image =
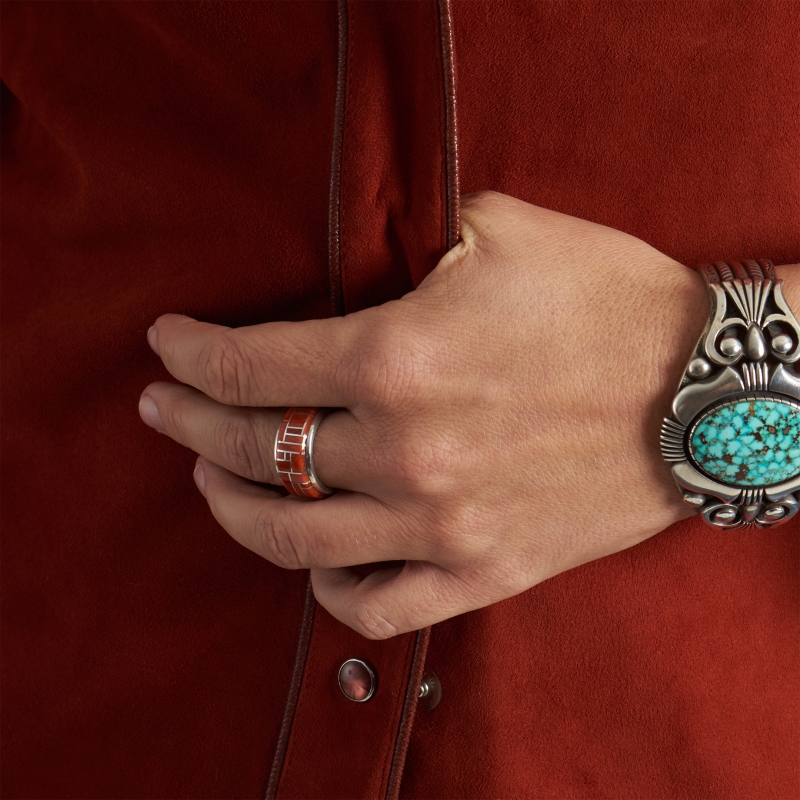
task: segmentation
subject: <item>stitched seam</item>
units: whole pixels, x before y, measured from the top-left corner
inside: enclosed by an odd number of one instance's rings
[[[335,102],[333,139],[332,146],[329,209],[329,287],[333,314],[341,316],[345,314],[344,291],[341,258],[341,196],[346,104],[350,71],[349,66],[349,50],[348,7],[347,0],[339,0],[337,5],[338,15],[336,98]]]
[[[276,797],[288,753],[291,746],[294,719],[299,705],[298,701],[301,696],[302,686],[309,654],[316,607],[310,576],[309,576],[295,662],[284,714],[265,796],[269,800]]]
[[[387,726],[388,730],[395,729],[394,744],[392,748],[391,757],[385,760],[384,767],[381,774],[380,794],[388,798],[390,790],[396,783],[399,789],[399,777],[395,779],[394,776],[398,770],[402,771],[402,767],[398,762],[398,745],[401,741],[406,712],[412,713],[408,707],[410,684],[414,671],[414,653],[418,636],[413,637],[409,636],[404,655],[404,661],[410,664],[404,676],[406,685],[406,690],[399,703],[395,703],[393,714],[394,725]]]
[[[445,145],[446,157],[447,235],[447,249],[454,247],[460,236],[460,185],[458,150],[457,107],[454,44],[451,8],[451,0],[438,0],[442,66],[443,74],[446,139]]]
[[[346,98],[351,96],[351,81],[352,71],[351,66],[353,58],[352,52],[353,48],[352,38],[350,34],[351,28],[350,21],[354,18],[355,5],[346,0],[339,0],[340,7],[344,9],[344,17],[346,25],[346,51],[344,55],[344,95],[342,107],[342,130],[341,153],[339,166],[340,176],[344,176],[345,140],[344,134],[346,125]],[[339,254],[339,273],[341,292],[341,313],[345,315],[347,308],[345,289],[344,266],[341,247],[341,221],[342,215],[340,204],[339,211]]]
[[[318,641],[319,637],[313,637],[313,628],[310,640],[306,661],[306,665],[309,661],[314,661],[316,657],[316,652],[319,648]],[[295,729],[293,727],[290,737],[284,761],[284,763],[291,763],[291,755],[293,747],[296,741]],[[295,716],[297,716],[307,704],[308,692],[302,693],[302,685],[295,711]],[[286,772],[284,769],[278,788],[278,793],[282,789]]]

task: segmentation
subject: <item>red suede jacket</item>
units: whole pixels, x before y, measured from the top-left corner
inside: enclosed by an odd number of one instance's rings
[[[666,2],[363,2],[7,3],[2,4],[2,477],[2,791],[5,798],[281,797],[792,798],[800,796],[798,678],[798,526],[731,534],[686,521],[635,547],[561,575],[513,599],[386,642],[366,641],[314,605],[306,573],[282,571],[235,544],[217,525],[191,479],[195,455],[142,425],[136,408],[143,387],[167,375],[145,341],[146,328],[162,313],[175,312],[230,326],[344,313],[396,297],[415,287],[457,237],[458,192],[488,188],[629,232],[683,263],[755,257],[800,262],[800,4],[780,1]],[[373,663],[378,692],[365,704],[350,703],[337,688],[337,668],[351,656]],[[415,700],[424,670],[436,671],[445,689],[439,707],[425,712]]]

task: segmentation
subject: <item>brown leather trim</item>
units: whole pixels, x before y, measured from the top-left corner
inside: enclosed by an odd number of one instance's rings
[[[337,66],[337,88],[332,149],[329,213],[329,275],[332,312],[337,315],[345,314],[341,265],[341,242],[340,238],[342,162],[346,93],[348,42],[348,0],[338,0],[338,18],[339,28]],[[460,233],[459,215],[460,205],[456,111],[455,77],[450,0],[437,0],[442,63],[446,198],[446,245],[449,250],[458,242]],[[417,631],[414,645],[400,720],[387,782],[386,798],[395,800],[398,796],[425,664],[425,658],[431,633],[431,627]],[[266,800],[275,799],[282,772],[310,645],[316,603],[309,579],[305,608],[294,669],[284,716],[266,794]]]
[[[447,246],[449,250],[458,242],[460,235],[460,192],[457,125],[456,83],[451,6],[450,0],[438,0],[440,31],[444,85],[445,133],[447,197]]]
[[[341,210],[340,204],[341,190],[342,155],[345,111],[348,43],[348,17],[347,0],[338,0],[338,45],[336,95],[332,151],[328,230],[330,295],[333,315],[341,316],[345,313],[341,267],[340,230]]]
[[[265,796],[266,800],[271,800],[275,798],[283,767],[288,743],[299,695],[308,654],[316,606],[316,601],[314,595],[311,581],[309,576],[295,662],[284,714]]]
[[[460,239],[460,203],[455,74],[454,52],[450,0],[438,0],[439,24],[443,73],[445,132],[446,178],[446,236],[447,248],[451,249]],[[388,800],[398,800],[403,771],[410,739],[414,716],[417,710],[419,694],[431,630],[430,626],[417,632],[402,712],[385,795]]]
[[[329,283],[332,311],[333,315],[341,316],[345,314],[341,268],[340,231],[341,210],[340,206],[343,138],[345,110],[348,27],[347,0],[338,0],[338,40],[336,94],[332,146],[328,230],[329,268]],[[297,651],[283,719],[265,796],[267,800],[275,798],[283,769],[289,739],[309,650],[316,607],[312,584],[309,576]]]
[[[387,786],[386,796],[387,800],[394,800],[398,798],[405,760],[409,744],[413,720],[417,708],[420,688],[423,675],[427,650],[430,637],[431,627],[417,631],[401,717],[394,749]]]

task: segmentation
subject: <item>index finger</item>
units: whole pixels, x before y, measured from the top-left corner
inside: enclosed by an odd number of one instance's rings
[[[170,373],[177,379],[198,389],[219,402],[230,405],[279,407],[292,406],[348,407],[353,399],[352,376],[358,356],[358,326],[351,316],[298,322],[277,322],[234,328],[199,321],[181,314],[166,314],[159,317],[148,333],[148,340]]]

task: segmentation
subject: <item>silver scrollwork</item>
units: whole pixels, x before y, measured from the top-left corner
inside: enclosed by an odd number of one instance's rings
[[[687,505],[696,510],[705,521],[715,527],[730,530],[748,527],[767,528],[782,524],[796,515],[800,506],[800,471],[777,484],[758,486],[724,482],[708,472],[692,456],[690,440],[700,421],[716,408],[740,402],[773,401],[796,408],[800,397],[800,375],[792,365],[800,359],[800,325],[784,299],[781,283],[769,262],[745,262],[744,264],[705,266],[701,269],[707,282],[711,307],[707,326],[688,362],[672,405],[670,416],[664,420],[661,432],[661,450]],[[790,449],[800,449],[799,435],[798,442],[789,442]]]
[[[790,329],[795,347],[785,354],[773,347],[774,357],[786,364],[793,363],[800,359],[800,324],[789,307],[783,295],[781,281],[777,281],[773,293],[775,306],[779,309],[779,313],[774,313],[768,316],[764,321],[765,328],[771,325],[780,325]],[[788,330],[780,335],[792,338]]]

